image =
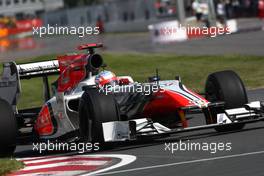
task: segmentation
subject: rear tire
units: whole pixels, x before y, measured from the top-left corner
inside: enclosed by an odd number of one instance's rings
[[[102,143],[104,143],[104,141],[102,123],[113,121],[119,121],[119,112],[117,106],[116,100],[115,100],[113,95],[110,94],[106,95],[98,90],[99,89],[90,88],[85,91],[82,96],[80,100],[79,109],[80,130],[80,134],[82,141],[87,141],[95,143],[97,142]]]
[[[12,156],[14,152],[16,147],[17,129],[16,119],[14,113],[10,104],[6,101],[0,98],[0,142],[0,157],[8,157]]]
[[[248,100],[246,90],[244,85],[242,81],[238,75],[233,71],[228,70],[226,71],[222,71],[213,73],[208,76],[206,83],[205,89],[206,95],[206,99],[211,102],[224,101],[225,103],[225,109],[239,108],[248,103]],[[237,130],[243,129],[245,125],[243,124],[231,124],[231,125],[223,127],[218,127],[214,129],[219,132]],[[213,119],[216,124],[217,121],[217,113],[220,113],[216,111],[213,114]]]

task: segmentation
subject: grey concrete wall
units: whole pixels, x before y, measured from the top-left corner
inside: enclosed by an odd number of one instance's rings
[[[44,24],[67,26],[72,26],[70,25],[79,26],[84,26],[95,25],[98,18],[100,16],[104,22],[106,32],[122,32],[143,31],[147,31],[148,24],[152,24],[165,19],[157,17],[156,12],[154,5],[155,0],[118,0],[113,2],[109,2],[101,5],[81,7],[73,9],[65,9],[57,11],[52,12],[48,12],[43,15]],[[170,17],[167,19],[175,19],[175,17]]]

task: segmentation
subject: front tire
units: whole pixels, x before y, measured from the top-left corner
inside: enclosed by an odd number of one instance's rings
[[[8,102],[0,98],[0,144],[0,157],[8,157],[12,156],[15,150],[16,146],[17,130],[17,126],[15,116],[11,106]]]
[[[225,103],[225,109],[239,108],[248,103],[248,99],[245,87],[242,81],[238,75],[233,71],[229,70],[225,71],[222,71],[213,73],[208,76],[206,83],[205,89],[206,95],[206,99],[211,102],[224,101]],[[223,127],[219,127],[215,128],[216,130],[221,132],[225,131],[240,130],[246,125],[243,124],[233,124]],[[213,114],[214,122],[218,121],[217,120],[217,113],[219,113],[219,111],[215,111]]]
[[[82,96],[80,100],[79,109],[80,130],[80,134],[82,141],[87,141],[95,143],[97,142],[102,143],[104,142],[102,123],[113,121],[119,121],[119,112],[117,106],[116,100],[115,100],[113,95],[111,94],[106,95],[105,93],[99,92],[99,90],[98,89],[90,88],[85,91]]]

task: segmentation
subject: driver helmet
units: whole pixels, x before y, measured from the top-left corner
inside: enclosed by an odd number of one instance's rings
[[[117,77],[113,72],[109,71],[101,71],[97,76],[96,74],[95,81],[95,82],[98,87],[104,87],[108,85],[113,86],[119,85],[118,84],[118,79]]]

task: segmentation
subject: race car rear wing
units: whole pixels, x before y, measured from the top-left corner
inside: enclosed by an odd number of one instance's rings
[[[16,107],[21,89],[20,80],[23,79],[28,79],[36,77],[42,77],[43,79],[44,91],[43,90],[45,102],[46,101],[51,98],[50,97],[50,92],[48,78],[49,75],[59,74],[60,70],[59,69],[59,64],[57,60],[50,60],[52,61],[47,61],[31,63],[17,65],[15,62],[8,62],[3,64],[3,70],[2,74],[0,78],[0,98],[4,99],[5,100],[11,105],[12,105],[14,111],[17,111],[17,107]]]
[[[79,50],[88,50],[88,54],[76,54],[61,56],[57,57],[58,60],[54,60],[38,62],[23,64],[17,64],[14,62],[10,62],[4,63],[3,72],[0,78],[0,97],[6,101],[13,106],[14,110],[16,110],[17,101],[21,91],[20,80],[23,79],[29,79],[37,77],[43,77],[44,93],[44,97],[45,101],[50,100],[50,90],[49,85],[48,76],[52,75],[56,75],[62,73],[58,80],[54,84],[57,90],[63,91],[70,87],[72,87],[80,81],[82,77],[89,75],[90,76],[97,73],[100,67],[103,66],[103,61],[102,57],[98,54],[94,54],[94,49],[104,46],[100,44],[85,44],[78,47]],[[64,73],[63,69],[68,68],[68,66],[71,66],[69,70],[69,75],[67,69]]]
[[[17,69],[19,73],[20,79],[29,79],[35,77],[39,77],[57,74],[60,72],[59,64],[60,65],[58,60],[50,60],[52,61],[47,61],[39,62],[24,64],[17,65]],[[103,47],[103,43],[91,43],[89,44],[85,44],[78,46],[77,50],[88,50],[89,55],[90,55],[88,63],[91,70],[97,69],[103,65],[103,61],[100,55],[96,54],[94,54],[94,49],[97,48]],[[67,56],[61,56],[57,58],[60,59],[69,64],[73,63],[73,60],[79,59],[84,56],[87,56],[85,55],[81,55],[76,54]]]
[[[52,61],[47,61],[39,62],[24,64],[17,65],[17,69],[20,77],[20,79],[28,79],[36,77],[40,77],[52,75],[57,74],[59,74],[59,64],[58,60],[50,60]]]
[[[60,73],[59,64],[58,60],[52,60],[50,61],[46,61],[30,63],[17,65],[17,69],[19,77],[19,79],[29,79],[37,77],[41,77],[43,78],[44,92],[44,100],[46,101],[50,99],[50,90],[49,85],[48,76],[52,75],[56,75]]]

